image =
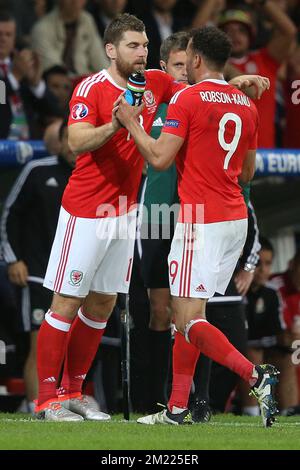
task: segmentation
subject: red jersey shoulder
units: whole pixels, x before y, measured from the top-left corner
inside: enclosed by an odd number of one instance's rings
[[[146,69],[145,72],[146,83],[152,83],[152,82],[157,84],[163,86],[164,82],[169,80],[171,77],[165,72],[159,69]]]
[[[97,92],[102,89],[102,86],[106,80],[106,75],[104,70],[100,72],[92,75],[86,78],[79,83],[76,87],[73,93],[71,101],[76,100],[90,100],[93,95]]]
[[[73,93],[70,103],[70,107],[69,124],[74,123],[78,121],[85,122],[89,122],[94,125],[96,118],[96,104],[101,98],[101,91],[105,82],[106,77],[103,71],[96,74],[91,75],[80,82],[76,87]]]
[[[152,69],[150,70],[146,70],[145,72],[146,86],[146,91],[151,89],[153,93],[154,92],[158,95],[164,94],[163,93],[165,88],[166,88],[168,79],[168,75],[164,72],[160,70]]]
[[[184,106],[190,106],[190,105],[195,103],[195,100],[193,99],[193,95],[195,95],[195,92],[198,93],[198,91],[194,86],[191,86],[181,89],[174,94],[170,102],[170,104],[178,104]]]
[[[162,94],[162,95],[171,93],[172,94],[182,89],[184,89],[187,87],[185,85],[174,80],[172,76],[165,72],[161,70],[157,69],[150,69],[145,71],[146,85],[146,89],[152,88],[158,92],[158,94]],[[171,95],[167,97],[171,100]]]

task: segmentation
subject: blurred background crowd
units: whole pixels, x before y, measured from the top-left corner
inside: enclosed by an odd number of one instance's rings
[[[42,256],[54,237],[55,224],[42,225],[44,220],[52,221],[56,216],[62,192],[74,165],[74,158],[68,148],[61,126],[68,112],[68,105],[73,89],[81,79],[108,66],[103,41],[104,29],[119,13],[128,12],[136,15],[144,21],[149,41],[148,68],[160,68],[160,46],[171,34],[207,25],[217,25],[229,35],[233,43],[232,55],[226,71],[228,79],[242,73],[268,76],[272,87],[257,104],[260,117],[259,147],[266,149],[300,149],[300,0],[295,0],[78,0],[0,0],[0,78],[6,85],[7,101],[0,104],[0,141],[24,142],[31,140],[43,140],[49,156],[60,156],[45,159],[43,169],[51,167],[54,173],[36,174],[30,170],[18,178],[20,168],[0,166],[0,205],[4,210],[2,216],[2,239],[4,251],[0,267],[0,338],[6,343],[7,361],[0,366],[0,410],[4,409],[29,411],[21,400],[25,395],[30,403],[36,392],[34,367],[36,333],[45,313],[41,305],[50,303],[50,292],[30,306],[26,289],[29,283],[43,278],[43,272],[31,274],[33,268],[24,261],[24,252],[34,251]],[[249,358],[256,363],[274,360],[281,370],[283,386],[278,390],[281,413],[290,414],[298,413],[300,400],[296,363],[292,361],[293,342],[300,338],[300,253],[299,178],[295,177],[288,181],[281,177],[271,177],[254,181],[251,198],[257,213],[256,227],[266,238],[261,239],[259,253],[260,259],[246,291],[241,294],[241,307],[248,322],[248,336],[240,349],[246,350]],[[139,255],[137,246],[130,298],[132,353],[132,402],[135,409],[142,412],[153,409],[153,402],[158,398],[150,385],[162,379],[151,366],[148,325],[151,307],[138,262]],[[116,308],[88,381],[89,393],[94,393],[102,408],[114,413],[120,409],[120,335],[119,312]],[[237,410],[253,414],[253,403],[247,397],[247,391],[233,379],[220,400],[215,395],[220,378],[217,371],[212,376],[209,391],[212,407],[217,411],[223,411],[234,404]],[[24,214],[38,202],[35,216],[41,211],[37,221],[24,218]],[[30,322],[24,325],[24,309],[34,310],[35,327]],[[15,253],[4,252],[6,236],[14,240]],[[37,223],[33,234],[26,233],[26,225]],[[45,235],[46,241],[35,235],[41,233]],[[195,391],[200,388],[195,377]],[[272,276],[272,287],[268,284]]]
[[[233,42],[232,67],[244,72],[265,74],[271,78],[272,88],[266,102],[268,110],[262,118],[261,147],[281,146],[298,149],[300,137],[296,125],[299,108],[291,100],[291,94],[295,91],[291,86],[292,82],[300,79],[300,48],[296,30],[300,20],[300,8],[298,0],[273,0],[263,7],[264,1],[250,0],[242,2],[234,0],[154,0],[147,2],[119,0],[57,0],[41,0],[9,1],[1,0],[0,11],[7,12],[2,14],[0,33],[0,73],[5,77],[7,73],[4,64],[8,65],[8,59],[12,61],[10,65],[14,72],[15,80],[30,85],[38,85],[42,80],[57,99],[56,106],[45,101],[37,110],[24,99],[26,104],[24,112],[30,122],[30,130],[25,125],[17,131],[20,137],[41,137],[46,125],[65,111],[74,84],[81,77],[98,71],[108,64],[102,40],[105,27],[118,14],[126,11],[138,15],[145,23],[149,41],[148,68],[159,68],[159,51],[161,42],[174,32],[210,24],[218,25],[228,33]],[[1,138],[12,137],[8,128],[1,124],[0,133]],[[38,99],[45,97],[39,87]],[[33,126],[30,114],[34,114],[36,121]]]

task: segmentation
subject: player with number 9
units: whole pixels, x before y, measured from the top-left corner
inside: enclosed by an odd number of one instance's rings
[[[169,255],[170,283],[173,309],[177,331],[182,332],[182,342],[186,341],[215,361],[229,368],[251,384],[253,393],[259,401],[264,426],[271,426],[275,420],[276,406],[273,395],[277,372],[272,365],[255,366],[233,347],[222,332],[206,321],[205,316],[206,303],[216,292],[224,294],[242,251],[247,235],[247,210],[238,181],[248,183],[254,175],[258,128],[258,114],[255,106],[242,92],[235,89],[223,79],[223,70],[231,51],[231,45],[225,34],[216,28],[209,27],[194,31],[187,47],[187,73],[189,82],[192,86],[175,94],[170,103],[162,134],[158,140],[151,139],[139,126],[129,106],[123,99],[117,112],[117,117],[132,135],[140,151],[149,163],[157,169],[165,169],[176,159],[178,178],[178,187],[181,209]],[[187,404],[194,371],[198,355],[187,361],[187,354],[178,355],[180,348],[175,348],[177,356],[173,361],[173,387],[167,410],[137,420],[144,424],[179,424],[192,423]]]

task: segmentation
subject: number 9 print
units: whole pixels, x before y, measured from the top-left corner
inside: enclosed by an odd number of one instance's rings
[[[169,270],[169,274],[172,280],[171,283],[171,285],[173,285],[175,281],[178,271],[178,262],[174,260],[170,262]]]
[[[236,150],[241,136],[242,128],[242,121],[240,117],[234,113],[225,113],[219,123],[218,139],[221,147],[227,152],[224,163],[224,169],[227,170],[229,165],[230,160]],[[227,143],[224,137],[226,125],[229,121],[233,121],[235,124],[235,133],[233,138],[231,142]]]

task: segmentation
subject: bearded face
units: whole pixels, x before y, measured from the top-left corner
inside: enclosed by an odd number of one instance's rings
[[[141,58],[136,61],[133,63],[128,62],[122,55],[123,54],[117,54],[117,56],[115,60],[116,67],[118,72],[123,78],[127,80],[127,79],[131,73],[139,71],[144,71],[146,67],[146,60],[142,59]]]
[[[148,52],[148,39],[145,32],[126,31],[117,45],[108,45],[108,55],[112,61],[114,61],[116,68],[120,76],[126,80],[131,73],[138,71],[144,71],[146,67]]]

